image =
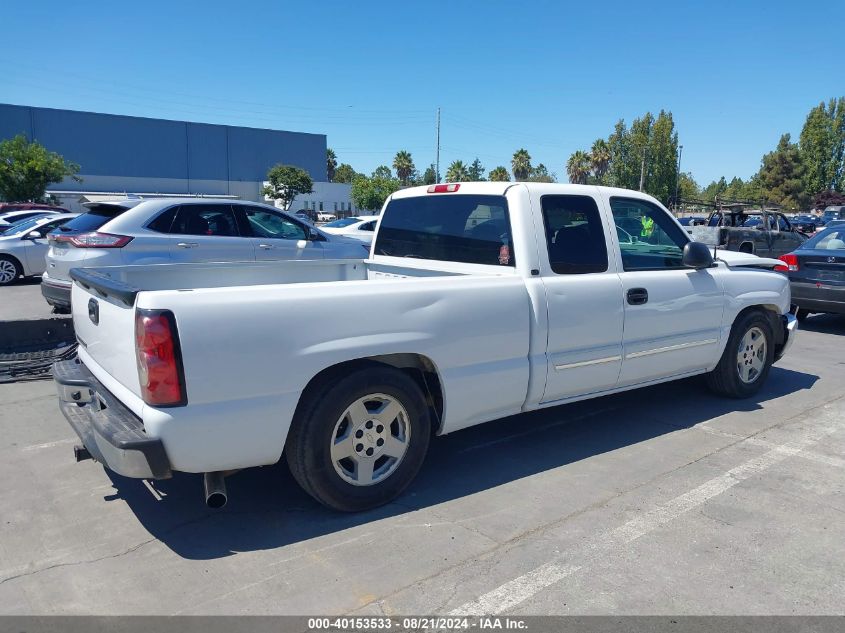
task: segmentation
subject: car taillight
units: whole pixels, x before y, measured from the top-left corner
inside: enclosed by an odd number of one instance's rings
[[[174,316],[170,311],[138,309],[136,314],[135,325],[136,355],[142,400],[152,406],[179,406],[187,403],[182,362],[177,329]]]
[[[121,248],[132,241],[133,237],[95,232],[91,232],[70,236],[66,239],[74,246],[82,248]],[[60,238],[56,241],[66,241]]]
[[[444,193],[455,192],[459,190],[461,184],[453,183],[447,184],[440,184],[430,185],[427,189],[427,193]]]
[[[779,265],[775,266],[774,270],[784,272],[795,271],[799,271],[799,262],[798,257],[794,254],[786,254],[779,257],[779,259],[785,263],[785,265]]]

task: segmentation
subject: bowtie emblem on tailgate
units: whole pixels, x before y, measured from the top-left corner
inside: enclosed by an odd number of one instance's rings
[[[98,325],[99,321],[99,305],[97,300],[92,298],[88,303],[88,315],[90,319],[94,325]]]

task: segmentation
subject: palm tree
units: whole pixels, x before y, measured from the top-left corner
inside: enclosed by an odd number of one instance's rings
[[[507,170],[504,166],[498,166],[489,172],[488,177],[490,181],[497,181],[501,182],[510,181],[510,175]]]
[[[326,153],[327,157],[327,179],[330,183],[334,181],[335,174],[337,166],[337,158],[335,152],[330,148],[328,148]]]
[[[597,139],[593,144],[591,149],[590,156],[591,168],[596,179],[602,184],[604,177],[607,173],[611,159],[610,149],[606,141],[602,139]]]
[[[401,183],[407,186],[410,182],[410,178],[416,169],[410,152],[404,150],[397,152],[393,162],[393,166]]]
[[[512,159],[512,172],[516,181],[525,181],[529,176],[531,172],[531,157],[527,151],[523,147],[514,153]]]
[[[577,184],[586,184],[590,169],[591,162],[589,154],[579,150],[571,155],[567,163],[566,168],[569,177],[570,183]]]
[[[455,160],[450,165],[446,173],[445,178],[445,182],[466,182],[470,180],[470,176],[467,168],[461,160]]]

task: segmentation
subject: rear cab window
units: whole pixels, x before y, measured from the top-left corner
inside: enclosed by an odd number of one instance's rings
[[[499,195],[431,194],[424,196],[392,199],[384,210],[374,249],[376,255],[512,267],[516,265],[507,200]]]
[[[606,242],[601,216],[595,200],[591,196],[569,195],[545,195],[540,198],[549,257],[549,261],[552,271],[557,274],[582,274],[604,272],[608,270],[608,260]],[[622,241],[621,229],[617,229],[620,233],[620,241]]]

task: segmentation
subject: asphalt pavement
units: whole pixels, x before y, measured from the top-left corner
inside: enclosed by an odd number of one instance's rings
[[[845,379],[845,317],[817,316],[808,320],[788,356],[773,369],[763,391],[747,401],[725,400],[709,394],[697,378],[500,420],[435,440],[418,479],[400,500],[376,511],[352,515],[329,512],[299,490],[283,465],[245,471],[228,478],[229,505],[220,512],[204,507],[199,476],[181,474],[166,482],[144,482],[113,475],[94,462],[73,463],[75,436],[58,410],[51,382],[0,384],[0,614],[442,614],[451,613],[556,614],[842,614],[845,609]]]

